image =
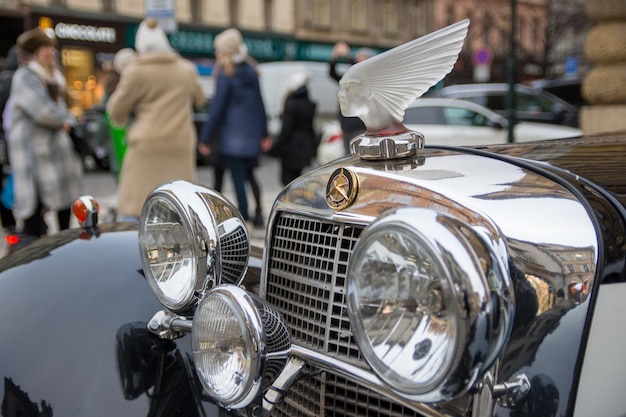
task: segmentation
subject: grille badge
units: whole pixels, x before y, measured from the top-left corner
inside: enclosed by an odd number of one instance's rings
[[[336,210],[342,210],[350,206],[355,200],[359,190],[359,183],[356,174],[350,170],[343,168],[337,168],[330,177],[326,190],[326,200],[329,207]]]

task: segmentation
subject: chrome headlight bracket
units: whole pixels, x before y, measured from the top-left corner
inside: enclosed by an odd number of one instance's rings
[[[411,400],[423,402],[437,402],[452,399],[466,393],[495,360],[503,347],[512,329],[514,302],[505,246],[494,225],[484,218],[485,227],[470,226],[446,214],[423,208],[399,208],[386,213],[365,229],[355,246],[350,263],[348,279],[348,309],[355,337],[367,361],[378,376],[397,394]]]

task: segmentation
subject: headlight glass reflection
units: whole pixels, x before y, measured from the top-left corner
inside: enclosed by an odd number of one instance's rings
[[[143,210],[139,234],[142,262],[149,283],[160,301],[167,307],[173,310],[180,310],[188,306],[194,296],[196,271],[198,261],[190,228],[176,205],[164,196],[154,196],[147,202]]]
[[[204,387],[223,407],[234,408],[246,404],[257,394],[260,363],[261,335],[254,331],[260,328],[260,318],[248,316],[252,311],[245,312],[239,307],[244,304],[236,301],[231,293],[223,292],[218,289],[209,293],[201,302],[194,318],[192,333],[192,347],[195,366]]]
[[[458,325],[450,297],[451,292],[447,281],[445,268],[427,242],[413,231],[404,228],[400,225],[388,224],[362,236],[353,254],[350,265],[348,289],[349,309],[354,326],[355,335],[366,357],[379,376],[396,389],[408,393],[427,391],[445,375],[454,352],[453,348],[456,343]]]

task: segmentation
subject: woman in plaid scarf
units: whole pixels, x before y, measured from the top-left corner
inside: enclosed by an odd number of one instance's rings
[[[17,230],[25,234],[39,237],[47,233],[47,226],[44,219],[45,210],[57,211],[59,228],[64,229],[69,227],[72,203],[81,194],[81,180],[82,168],[68,133],[73,119],[64,102],[65,80],[56,65],[56,50],[52,39],[37,28],[27,31],[18,37],[17,45],[22,54],[30,56],[29,60],[16,71],[12,82],[9,109],[9,127],[8,142],[12,173],[14,182],[14,204],[13,211],[17,224]]]

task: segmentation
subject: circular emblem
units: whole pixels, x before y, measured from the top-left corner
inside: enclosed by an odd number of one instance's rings
[[[336,210],[341,210],[350,206],[354,201],[358,193],[359,186],[357,176],[350,170],[343,168],[339,168],[333,172],[328,182],[326,190],[326,200],[329,207]]]

